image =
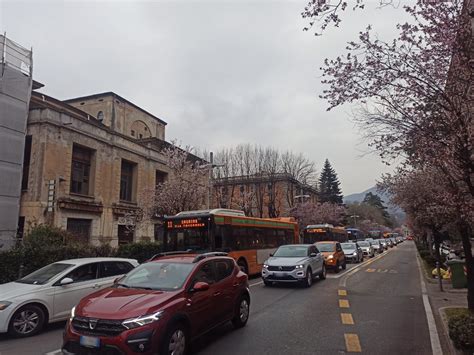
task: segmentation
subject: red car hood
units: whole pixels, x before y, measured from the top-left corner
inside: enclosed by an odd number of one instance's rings
[[[78,316],[103,319],[116,319],[120,320],[139,316],[152,313],[158,311],[162,305],[166,303],[178,293],[174,292],[166,292],[136,289],[114,288],[108,288],[92,294],[82,299],[77,306],[75,313]]]

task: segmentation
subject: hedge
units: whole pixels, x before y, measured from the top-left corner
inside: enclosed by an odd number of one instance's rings
[[[454,344],[458,349],[470,351],[474,351],[474,313],[465,308],[453,308],[446,310],[446,314],[448,318],[449,335],[452,340]]]
[[[148,259],[155,254],[161,251],[161,244],[150,242],[139,242],[130,244],[122,245],[117,248],[113,248],[107,244],[98,246],[94,246],[77,241],[65,231],[57,228],[45,225],[40,225],[33,228],[29,234],[25,237],[23,242],[10,250],[0,252],[0,284],[12,281],[18,279],[20,274],[24,276],[48,264],[62,260],[87,257],[120,257],[136,259],[141,263]]]

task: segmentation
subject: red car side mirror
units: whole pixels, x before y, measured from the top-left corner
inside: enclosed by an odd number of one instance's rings
[[[194,285],[193,290],[194,291],[198,292],[201,291],[205,291],[209,289],[209,284],[205,282],[198,282]]]

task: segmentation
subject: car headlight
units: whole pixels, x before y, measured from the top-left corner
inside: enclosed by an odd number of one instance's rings
[[[163,311],[160,311],[153,314],[146,315],[135,318],[128,319],[122,322],[123,326],[128,329],[132,329],[140,327],[151,323],[157,321],[162,317]]]
[[[76,306],[75,306],[71,309],[70,320],[72,321],[75,316],[75,312]]]
[[[12,302],[6,301],[0,301],[0,311],[2,311],[8,307],[10,305],[11,305]]]
[[[304,265],[296,265],[295,269],[296,267],[296,269],[300,269],[304,268]]]
[[[357,252],[353,252],[352,256],[353,254],[353,256],[357,256]]]
[[[263,268],[267,269],[268,267],[268,265],[267,264],[263,264]]]
[[[335,257],[332,255],[330,255],[326,258],[328,259],[332,259]]]

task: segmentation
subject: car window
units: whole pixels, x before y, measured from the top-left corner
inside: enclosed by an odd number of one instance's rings
[[[318,248],[315,246],[313,246],[312,249],[312,251],[310,252],[318,254],[319,252]]]
[[[164,261],[162,262],[154,262],[144,263],[131,271],[115,285],[118,287],[132,288],[139,289],[146,289],[168,291],[176,290],[182,287],[187,278],[194,268],[194,264],[190,263],[176,263]]]
[[[214,262],[215,264],[216,278],[217,282],[222,280],[226,278],[231,275],[234,269],[235,265],[235,263],[231,260],[218,260]]]
[[[80,266],[73,270],[64,277],[67,278],[71,278],[73,281],[75,283],[94,280],[97,279],[98,265],[98,263],[89,263],[91,264],[87,264]]]
[[[127,262],[112,261],[110,262],[103,262],[101,263],[100,274],[100,278],[104,278],[116,276],[125,274],[127,273],[134,268],[131,264]]]
[[[61,263],[53,263],[42,268],[14,282],[21,283],[37,285],[43,285],[57,276],[61,273],[74,266],[73,264]]]
[[[214,271],[212,262],[207,262],[200,267],[196,273],[194,277],[194,283],[199,282],[205,282],[209,284],[213,284],[215,281]]]
[[[342,249],[340,244],[338,242],[336,245],[336,251],[341,251]]]

